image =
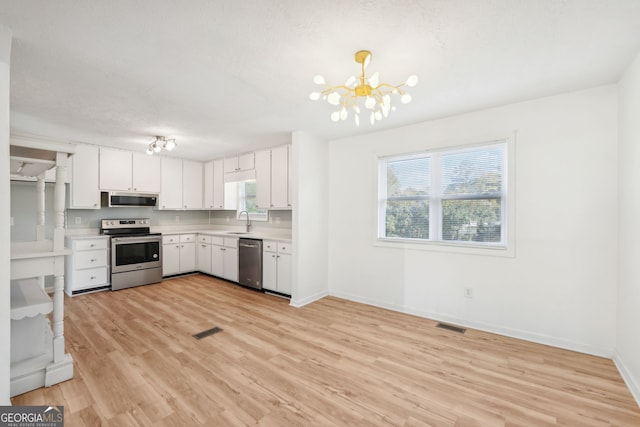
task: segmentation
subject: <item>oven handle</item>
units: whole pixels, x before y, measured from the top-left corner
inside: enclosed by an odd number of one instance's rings
[[[149,237],[134,237],[136,238],[128,237],[111,237],[112,243],[123,243],[127,244],[138,243],[157,242],[161,242],[161,236],[151,236]]]

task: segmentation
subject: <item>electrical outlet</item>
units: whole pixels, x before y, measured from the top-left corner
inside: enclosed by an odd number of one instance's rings
[[[75,223],[76,225],[80,225],[82,222],[82,218],[78,216],[76,217],[75,218]]]
[[[275,223],[278,224],[282,223],[281,222],[281,218],[280,217],[276,217],[275,219]]]
[[[229,222],[230,221],[230,217],[228,216],[226,216],[226,222]]]
[[[175,217],[175,222],[180,222],[180,217],[181,216],[177,215]]]
[[[473,298],[473,288],[467,287],[468,288],[464,288],[464,297],[467,298]]]

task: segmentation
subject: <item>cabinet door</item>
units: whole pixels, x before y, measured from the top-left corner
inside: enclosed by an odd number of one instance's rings
[[[224,256],[225,248],[221,246],[212,245],[211,250],[211,270],[213,275],[219,277],[224,277]]]
[[[211,267],[212,245],[203,243],[198,243],[197,250],[197,263],[198,267],[197,270],[208,274],[212,274]]]
[[[151,156],[145,153],[135,153],[134,151],[132,159],[132,185],[133,191],[149,193],[160,193],[161,181],[161,158],[156,156]]]
[[[239,269],[238,254],[238,249],[233,248],[225,247],[224,256],[224,278],[234,282],[238,282],[239,272],[238,267]]]
[[[163,245],[163,252],[162,254],[163,258],[162,262],[163,266],[163,276],[167,276],[176,274],[180,273],[180,244],[173,244]]]
[[[238,159],[237,155],[232,157],[224,158],[223,163],[224,169],[224,173],[228,173],[233,172],[239,170],[238,165]]]
[[[99,169],[99,148],[95,146],[83,145],[76,145],[76,152],[71,158],[72,165],[71,170],[70,195],[69,207],[73,209],[100,209]]]
[[[183,163],[183,209],[203,209],[203,166],[201,162],[184,160]]]
[[[224,209],[224,191],[225,187],[224,182],[224,161],[221,159],[213,161],[213,204],[216,209]]]
[[[241,170],[247,170],[254,169],[254,153],[246,153],[238,156],[238,169]]]
[[[292,293],[292,255],[288,254],[283,254],[279,253],[277,260],[277,291],[284,294],[291,295]]]
[[[132,153],[128,151],[106,148],[100,148],[100,166],[99,170],[100,182],[100,189],[104,191],[132,191]]]
[[[277,280],[277,254],[274,252],[269,252],[263,251],[263,289],[278,291]]]
[[[283,146],[271,150],[271,208],[289,208],[290,206],[288,202],[288,180],[288,146]]]
[[[194,241],[190,243],[180,243],[180,256],[179,254],[180,262],[180,272],[191,272],[196,271],[196,245]]]
[[[256,190],[256,204],[258,208],[264,209],[268,209],[272,207],[271,198],[271,150],[263,150],[255,153]]]
[[[215,209],[213,198],[214,188],[214,164],[213,160],[208,162],[204,163],[203,170],[203,207],[206,209]]]
[[[161,159],[161,181],[160,204],[160,209],[183,209],[182,200],[182,160],[163,157]]]

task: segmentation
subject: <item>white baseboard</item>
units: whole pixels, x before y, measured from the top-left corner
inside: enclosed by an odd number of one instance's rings
[[[613,360],[620,374],[635,400],[639,407],[640,405],[640,387],[639,380],[635,378],[625,364],[622,358],[616,350],[613,357]]]
[[[316,301],[328,296],[328,292],[324,291],[318,293],[302,299],[291,299],[290,304],[292,306],[298,308]]]
[[[480,330],[505,336],[574,351],[611,359],[613,355],[613,348],[602,348],[575,342],[561,338],[539,334],[533,332],[503,327],[503,326],[473,321],[441,313],[431,312],[396,304],[390,304],[386,302],[374,300],[346,293],[333,291],[329,293],[332,296],[391,310],[439,321],[456,324],[457,325]]]

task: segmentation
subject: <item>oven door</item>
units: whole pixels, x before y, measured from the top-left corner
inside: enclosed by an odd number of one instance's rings
[[[161,236],[148,236],[143,237],[111,237],[111,269],[112,273],[116,273],[162,267],[162,251]]]

